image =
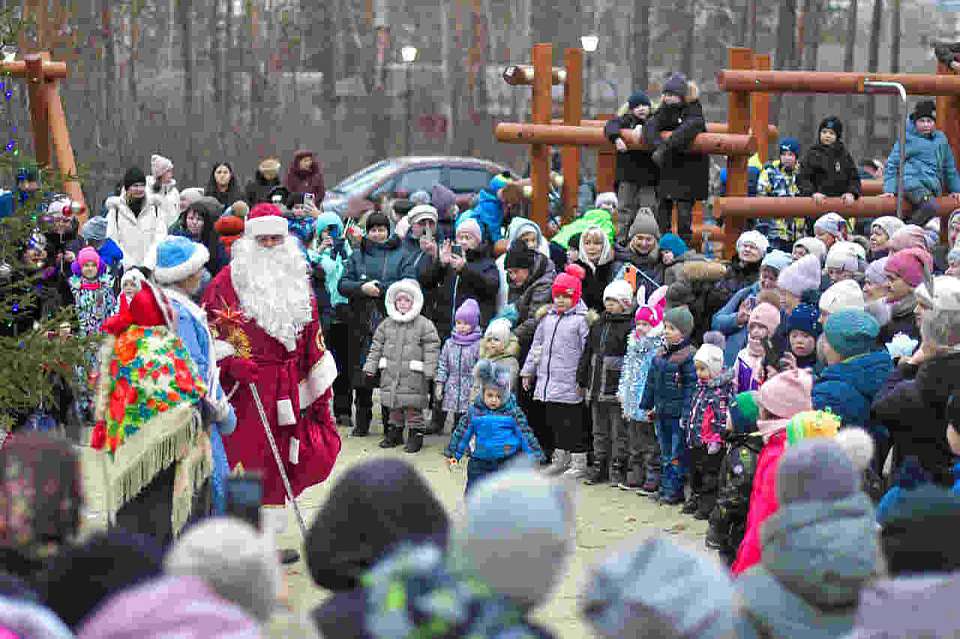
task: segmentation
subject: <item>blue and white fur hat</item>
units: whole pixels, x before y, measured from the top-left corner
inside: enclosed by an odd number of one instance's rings
[[[154,278],[157,283],[165,285],[181,281],[192,275],[205,265],[209,259],[209,253],[206,247],[185,237],[177,236],[171,236],[164,239],[156,245],[156,257],[154,273]]]
[[[481,359],[475,367],[474,374],[476,379],[481,388],[495,388],[500,394],[503,401],[505,401],[511,392],[512,375],[510,369],[486,359]]]

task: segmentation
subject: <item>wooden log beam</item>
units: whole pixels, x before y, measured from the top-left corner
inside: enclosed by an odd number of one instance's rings
[[[708,122],[706,125],[707,133],[730,133],[727,122]],[[582,119],[577,126],[587,127],[602,128],[606,125],[606,120],[592,119]],[[776,125],[770,124],[767,128],[767,134],[771,140],[779,138],[779,131]],[[564,119],[555,118],[550,120],[550,124],[559,125],[565,125]]]
[[[533,190],[533,196],[531,204],[531,218],[542,229],[548,228],[549,208],[549,147],[542,143],[530,144],[530,171]],[[537,124],[548,124],[552,114],[551,77],[547,71],[552,68],[552,45],[548,43],[538,43],[533,46],[532,57],[535,69],[541,73],[535,75],[532,91],[532,121]]]
[[[602,129],[594,127],[515,123],[499,123],[495,128],[495,136],[498,141],[506,143],[523,144],[576,145],[613,149],[613,145],[604,137]],[[694,153],[742,156],[748,157],[757,151],[756,139],[750,134],[740,134],[702,133],[695,138],[689,150]],[[650,149],[635,131],[623,131],[622,137],[630,149]],[[668,139],[671,132],[665,132],[661,138]]]
[[[58,171],[64,180],[64,190],[72,200],[81,204],[82,208],[78,216],[79,225],[82,225],[86,220],[88,212],[84,196],[79,182],[70,178],[77,175],[77,169],[62,101],[59,91],[59,82],[53,82],[46,85],[45,90],[46,94],[45,98],[48,110],[50,132],[56,157]]]
[[[783,71],[766,71],[735,69],[723,69],[717,73],[718,88],[725,91],[775,93],[810,93],[855,94],[863,93],[863,82],[867,80],[897,82],[903,84],[909,94],[933,96],[960,96],[960,75],[906,74],[843,72]]]
[[[502,75],[505,82],[512,86],[531,86],[534,84],[535,72],[533,65],[512,65],[505,68]],[[564,84],[568,73],[566,69],[559,67],[551,67],[551,83],[554,85]]]
[[[44,63],[49,55],[48,53],[26,55],[25,64],[31,123],[34,139],[35,160],[42,167],[49,166],[51,157],[50,152],[50,142],[48,116],[48,95],[46,89],[46,80],[44,74]]]
[[[9,62],[0,62],[0,74],[9,74],[14,77],[23,78],[28,77],[27,63],[27,59],[40,54],[27,54],[24,60],[17,60]],[[65,79],[67,76],[67,66],[65,62],[57,61],[43,61],[42,66],[42,74],[44,78],[55,79]]]

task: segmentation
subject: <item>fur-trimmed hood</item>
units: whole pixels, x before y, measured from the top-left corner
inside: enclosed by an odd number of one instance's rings
[[[727,267],[723,262],[702,260],[689,260],[682,263],[681,276],[691,282],[699,281],[714,282],[722,280],[725,276],[727,271]]]
[[[389,317],[398,322],[403,323],[409,322],[419,316],[423,307],[424,299],[421,289],[417,281],[412,279],[403,279],[392,284],[386,291],[385,300],[386,311]],[[410,310],[406,313],[401,314],[396,308],[395,302],[397,296],[400,292],[404,292],[410,295],[413,299],[413,304]]]
[[[519,342],[515,335],[511,335],[508,343],[501,354],[497,355],[491,355],[488,348],[488,337],[483,337],[480,342],[479,355],[481,359],[488,359],[495,361],[511,357],[515,358],[519,358],[520,351]]]
[[[600,318],[600,314],[596,311],[586,307],[582,300],[568,312],[572,313],[574,312],[578,313],[582,312],[585,316],[587,323],[591,326]],[[553,304],[546,304],[537,309],[535,315],[537,320],[541,320],[548,314],[554,311]],[[583,305],[583,309],[579,308]]]

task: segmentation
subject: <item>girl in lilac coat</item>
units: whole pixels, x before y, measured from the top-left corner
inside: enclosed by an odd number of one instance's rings
[[[458,424],[460,419],[470,406],[474,367],[479,359],[480,342],[482,335],[479,325],[480,319],[480,310],[478,302],[468,297],[456,311],[454,330],[451,336],[445,341],[440,354],[435,391],[435,398],[442,401],[442,408],[435,407],[429,434],[442,434],[448,414],[454,413],[454,425]]]
[[[553,429],[555,446],[552,465],[545,472],[554,475],[564,473],[574,478],[584,477],[587,469],[587,443],[583,420],[583,392],[577,385],[576,373],[589,331],[588,310],[581,298],[584,270],[577,265],[568,265],[563,273],[556,277],[552,286],[554,305],[546,310],[537,327],[530,350],[520,374],[524,388],[528,389],[535,384],[534,399],[545,403],[545,420]]]

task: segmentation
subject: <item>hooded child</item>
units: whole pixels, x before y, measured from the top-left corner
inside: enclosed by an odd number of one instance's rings
[[[435,406],[431,427],[427,434],[442,434],[448,415],[453,415],[454,425],[458,424],[471,402],[471,391],[473,387],[473,370],[479,358],[480,342],[482,334],[480,328],[480,307],[474,299],[469,298],[456,310],[454,330],[444,343],[440,353],[436,379],[435,398],[442,403],[440,407]]]

